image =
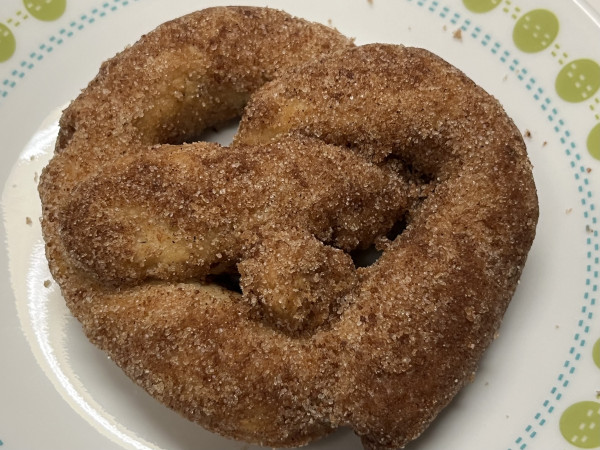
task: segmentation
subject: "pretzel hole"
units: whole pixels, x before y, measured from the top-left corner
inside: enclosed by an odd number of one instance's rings
[[[383,253],[383,251],[376,248],[375,244],[371,244],[368,248],[364,249],[355,250],[349,253],[356,268],[368,267],[375,263],[379,259]]]
[[[390,230],[386,235],[386,238],[390,241],[394,241],[398,236],[402,234],[408,225],[408,219],[406,216],[401,219],[395,223]]]
[[[404,218],[396,222],[385,236],[379,238],[369,246],[363,249],[356,249],[350,252],[349,254],[356,268],[362,268],[371,266],[381,257],[384,252],[387,245],[401,235],[408,225],[408,218]]]
[[[168,142],[168,144],[181,145],[179,144],[202,141],[217,143],[225,147],[228,147],[232,144],[234,136],[238,130],[240,121],[240,117],[235,117],[235,118],[221,122],[213,126],[208,127],[202,130],[196,135],[184,139],[180,136],[176,137],[172,142]]]
[[[217,285],[231,292],[238,294],[242,294],[242,289],[240,285],[240,273],[236,270],[228,272],[208,276],[206,280],[207,283]]]

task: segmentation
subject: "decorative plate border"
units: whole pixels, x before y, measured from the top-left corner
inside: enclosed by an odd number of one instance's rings
[[[127,6],[133,2],[137,2],[140,0],[114,0],[102,2],[99,6],[91,8],[88,13],[81,14],[75,19],[70,21],[66,26],[60,27],[58,31],[50,36],[43,42],[29,52],[26,58],[22,59],[14,69],[0,83],[0,107],[2,102],[26,75],[29,72],[35,68],[37,63],[47,57],[67,40],[104,17],[109,13],[114,12]],[[28,17],[20,10],[13,15],[19,18]],[[0,64],[5,64],[11,62],[11,57],[4,62],[0,62]],[[9,19],[10,23],[19,23],[18,21]],[[0,35],[2,32],[2,28],[0,28]],[[4,25],[0,22],[0,26]]]
[[[527,16],[532,11],[522,14],[523,9],[513,0],[463,0],[463,6],[469,9],[469,13],[456,11],[436,0],[404,0],[427,10],[435,16],[458,28],[454,35],[458,39],[466,38],[475,40],[486,48],[513,72],[547,117],[559,139],[577,185],[586,226],[587,272],[578,328],[560,373],[533,419],[514,440],[515,448],[524,450],[547,422],[547,417],[557,410],[556,404],[573,378],[582,354],[590,339],[590,325],[594,316],[598,290],[600,249],[598,237],[598,223],[596,206],[590,189],[589,168],[583,166],[580,151],[557,107],[553,95],[548,93],[521,63],[519,54],[476,25],[468,14],[488,12],[497,7],[517,21]],[[35,68],[37,63],[47,57],[64,42],[108,14],[140,0],[113,0],[103,2],[61,28],[32,50],[0,83],[0,108],[3,101],[27,74]],[[569,56],[558,43],[554,43],[555,35],[549,45],[537,51],[550,51],[562,67]],[[588,137],[588,151],[593,158],[600,160],[600,149],[596,151],[590,147],[590,140],[597,139],[600,146],[600,123],[593,127]],[[600,98],[596,96],[597,88],[586,102],[596,121],[600,122]],[[15,19],[8,19],[9,24],[16,28],[29,17],[20,10],[15,13]],[[593,346],[593,359],[600,369],[600,349],[600,337]],[[0,33],[9,28],[0,22]],[[474,4],[485,9],[479,12],[473,9]],[[10,55],[0,65],[11,61]],[[574,404],[563,412],[561,422],[565,414]],[[600,407],[600,402],[580,402],[596,404]],[[0,447],[5,444],[0,439]],[[55,20],[37,18],[41,20]],[[573,445],[579,446],[576,441]]]
[[[586,226],[587,261],[585,287],[581,305],[581,313],[577,325],[578,330],[573,337],[573,341],[561,370],[532,420],[514,440],[515,447],[510,447],[506,450],[525,450],[547,422],[548,416],[556,412],[558,402],[573,379],[583,352],[590,339],[590,329],[597,301],[600,253],[599,248],[597,211],[592,192],[589,187],[591,168],[583,166],[579,148],[560,113],[552,94],[539,84],[528,68],[521,64],[519,53],[483,31],[482,27],[474,24],[472,18],[463,12],[455,11],[436,0],[404,0],[426,9],[432,14],[444,20],[449,24],[458,27],[453,36],[458,39],[468,38],[477,41],[486,48],[513,72],[544,113],[559,139],[577,185]],[[563,411],[560,422],[561,432],[566,441],[579,448],[599,448],[600,443],[595,447],[584,446],[591,444],[575,434],[587,431],[588,424],[583,422],[591,407],[598,408],[591,423],[593,429],[600,423],[597,419],[600,403],[592,400],[573,404]],[[489,12],[498,7],[516,21],[526,18],[531,11],[523,13],[522,8],[512,0],[463,0],[463,6],[475,13]],[[549,50],[562,67],[569,56],[555,40],[555,35],[540,51]],[[600,100],[596,95],[597,89],[586,99],[590,110],[598,121],[600,116],[596,111]],[[588,149],[593,158],[600,159],[600,148],[597,154]],[[590,136],[598,131],[600,123],[590,131]],[[600,71],[594,83],[600,88]],[[557,79],[571,63],[567,63],[558,74]],[[579,425],[585,425],[584,429],[580,429]],[[473,11],[478,7],[484,10]],[[563,426],[566,421],[569,425]]]

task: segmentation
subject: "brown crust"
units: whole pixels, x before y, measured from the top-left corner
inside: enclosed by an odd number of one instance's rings
[[[58,213],[58,231],[70,262],[103,283],[123,287],[155,280],[170,282],[193,280],[207,282],[211,277],[239,269],[245,300],[257,305],[256,315],[280,326],[283,331],[301,332],[327,323],[331,309],[349,295],[356,276],[352,259],[344,252],[366,247],[389,231],[403,216],[407,206],[407,188],[400,178],[343,149],[314,140],[288,138],[267,145],[226,148],[203,142],[178,146],[167,145],[119,159],[102,167],[95,175],[79,183]]]
[[[515,288],[534,236],[538,213],[536,192],[523,140],[499,103],[451,65],[425,50],[385,45],[357,47],[336,32],[273,10],[256,8],[213,8],[167,23],[103,65],[99,75],[63,114],[56,154],[42,175],[43,228],[50,267],[72,311],[92,341],[107,352],[131,378],[160,401],[207,428],[227,436],[272,446],[300,446],[344,424],[354,428],[367,448],[397,448],[418,436],[472,375],[482,353],[493,338]],[[307,193],[316,185],[322,195],[344,196],[352,189],[343,179],[362,180],[363,211],[369,212],[378,197],[392,199],[374,211],[390,210],[386,225],[374,231],[364,214],[352,227],[368,229],[365,244],[386,232],[411,199],[407,226],[372,266],[355,270],[342,252],[313,239],[312,213],[295,228],[285,217],[305,204],[276,205],[282,213],[260,223],[244,258],[234,257],[221,268],[240,262],[245,296],[205,283],[206,275],[172,269],[126,276],[127,285],[114,286],[123,270],[108,267],[123,253],[105,243],[129,236],[115,225],[125,216],[114,213],[116,203],[141,201],[147,209],[167,214],[174,201],[190,199],[181,183],[220,168],[221,161],[243,157],[261,166],[274,158],[260,156],[283,145],[308,176]],[[239,114],[249,95],[255,91],[231,150],[201,143],[145,151],[149,145],[188,141],[211,123]],[[120,194],[115,183],[151,162],[161,175],[171,175],[163,202],[157,206],[148,185],[153,178],[142,170]],[[311,180],[310,162],[342,152],[347,163],[335,163],[348,177],[333,177],[329,185],[316,170]],[[279,290],[277,280],[314,278],[315,271],[333,281],[325,294],[309,282]],[[102,234],[89,210],[110,205],[112,233]],[[316,300],[335,292],[336,301],[307,306],[289,294],[304,289]],[[315,257],[297,269],[278,260],[281,253],[296,258],[300,248]],[[245,216],[239,200],[246,193],[238,186],[238,194],[223,211],[232,218]],[[290,175],[275,164],[265,175],[285,184]],[[185,219],[173,228],[189,236],[192,219]],[[216,165],[202,170],[188,163],[208,160],[212,155]],[[344,221],[353,215],[335,202],[330,203]],[[136,86],[138,70],[150,71],[142,88]],[[217,184],[236,174],[225,169]],[[285,224],[262,236],[270,223]],[[97,236],[96,244],[84,245],[91,234]],[[322,270],[319,259],[336,263]],[[86,250],[101,255],[96,259],[85,256]],[[273,267],[273,272],[260,272],[260,267]]]

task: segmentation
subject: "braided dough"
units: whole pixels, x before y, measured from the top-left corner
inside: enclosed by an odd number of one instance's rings
[[[302,446],[340,426],[350,426],[370,449],[398,448],[417,437],[472,376],[481,355],[494,336],[515,289],[535,233],[538,211],[535,187],[522,138],[498,102],[452,66],[425,50],[380,44],[358,47],[335,31],[267,8],[226,7],[203,10],[164,24],[103,65],[99,74],[63,114],[56,153],[40,178],[44,234],[50,267],[70,308],[92,342],[104,349],[126,374],[158,400],[206,428],[230,437],[271,446]],[[231,148],[195,141],[205,128],[243,113],[240,129]],[[348,253],[375,244],[384,253],[372,266],[356,268]],[[223,279],[239,274],[242,294],[224,286]]]

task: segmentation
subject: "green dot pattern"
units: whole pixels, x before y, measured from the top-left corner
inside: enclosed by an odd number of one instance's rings
[[[590,155],[595,159],[600,160],[600,122],[592,129],[588,136],[587,141],[587,148]],[[600,339],[594,347],[594,356],[596,364],[600,367]]]
[[[36,19],[44,21],[52,21],[57,19],[62,16],[66,8],[66,0],[24,0],[23,3],[28,12]]]
[[[568,63],[559,73],[556,79],[555,86],[557,92],[560,97],[566,101],[571,102],[581,102],[593,96],[600,87],[600,66],[595,61],[588,59],[580,59]]]
[[[558,19],[554,13],[545,9],[537,9],[529,12],[522,16],[517,22],[513,30],[513,41],[519,50],[529,53],[539,52],[549,47],[556,38],[559,31],[559,23]]]
[[[501,3],[501,0],[463,0],[464,5],[469,11],[477,13],[485,13],[491,11]]]
[[[6,26],[0,22],[0,62],[3,62],[7,60],[12,56],[15,51],[16,45],[16,41],[14,36],[10,29]]]
[[[574,404],[567,408],[561,416],[559,423],[560,432],[569,443],[578,448],[589,449],[600,447],[600,403],[593,401],[583,401]]]

